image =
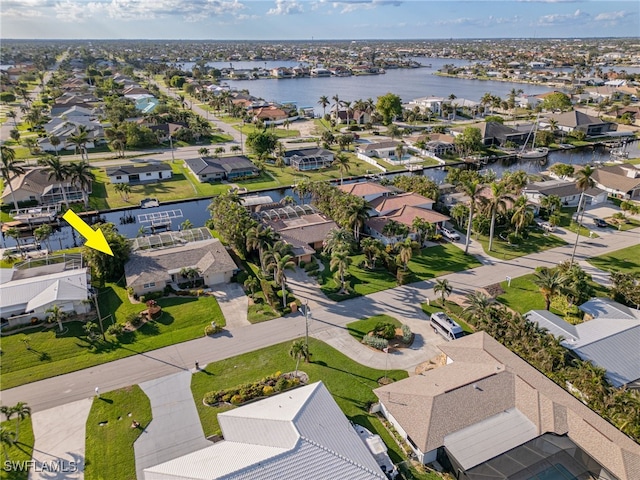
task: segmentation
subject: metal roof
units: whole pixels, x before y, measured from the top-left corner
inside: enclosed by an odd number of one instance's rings
[[[544,328],[555,337],[562,336],[566,339],[576,339],[578,336],[575,326],[567,322],[558,316],[546,310],[531,310],[525,314],[525,318],[531,322],[537,323],[539,327]]]
[[[445,436],[444,445],[465,470],[473,467],[524,443],[534,438],[538,435],[536,426],[525,416],[514,407],[470,426]]]

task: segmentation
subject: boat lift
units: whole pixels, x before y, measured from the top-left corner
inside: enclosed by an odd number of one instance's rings
[[[148,222],[152,231],[165,230],[171,230],[171,223],[173,219],[178,219],[183,218],[182,210],[178,209],[176,210],[171,210],[137,215],[138,222],[143,224]]]

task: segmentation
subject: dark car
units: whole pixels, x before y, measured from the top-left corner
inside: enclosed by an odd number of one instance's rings
[[[594,222],[596,226],[601,228],[605,228],[609,226],[607,222],[604,220],[599,218],[595,218],[594,221]]]

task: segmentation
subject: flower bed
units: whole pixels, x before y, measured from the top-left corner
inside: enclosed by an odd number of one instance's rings
[[[230,403],[234,405],[239,405],[254,399],[267,396],[287,390],[300,384],[299,378],[290,373],[283,374],[279,371],[274,374],[266,377],[256,382],[241,385],[228,389],[209,392],[205,395],[203,401],[205,405],[211,406],[215,406],[221,403]]]

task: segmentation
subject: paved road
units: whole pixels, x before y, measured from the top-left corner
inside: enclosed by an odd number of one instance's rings
[[[206,337],[148,352],[94,367],[18,387],[1,392],[2,404],[14,404],[21,400],[27,402],[35,412],[89,397],[97,386],[106,391],[150,380],[192,368],[196,359],[202,365],[303,336],[305,332],[305,320],[302,313],[248,326],[233,326],[213,338]],[[309,333],[324,339],[332,337],[330,331],[336,332],[337,339],[346,324],[354,320],[385,312],[417,324],[424,318],[419,305],[426,298],[436,299],[432,289],[433,281],[420,282],[335,304],[323,297],[311,283],[306,284],[298,278],[291,278],[291,286],[301,298],[311,298],[312,319],[309,323]],[[450,281],[455,293],[463,294],[504,280],[507,275],[513,278],[530,273],[538,266],[553,266],[571,257],[572,243],[562,247],[509,261],[483,257],[484,266],[444,276]],[[640,229],[623,232],[615,232],[597,239],[580,241],[576,258],[580,260],[638,244],[640,240]],[[389,368],[411,368],[409,360],[396,356],[389,356]],[[363,350],[355,346],[350,350],[343,350],[344,346],[340,350],[356,360],[368,364],[367,359],[362,357]],[[424,339],[425,343],[434,342],[425,330]],[[472,252],[478,249],[477,242],[472,242]],[[574,236],[566,239],[572,241]]]

